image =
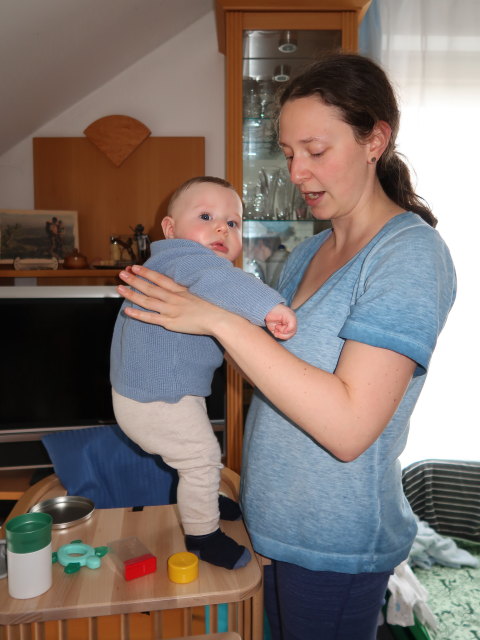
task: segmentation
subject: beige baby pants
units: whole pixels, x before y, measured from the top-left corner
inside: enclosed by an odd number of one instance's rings
[[[124,397],[112,390],[113,406],[117,422],[126,435],[148,453],[161,455],[165,463],[178,471],[179,479],[177,491],[177,502],[185,534],[190,535],[204,535],[215,531],[219,525],[218,491],[220,482],[221,456],[220,446],[212,428],[206,409],[205,398],[196,396],[186,396],[176,403],[169,403],[160,401],[144,403]]]

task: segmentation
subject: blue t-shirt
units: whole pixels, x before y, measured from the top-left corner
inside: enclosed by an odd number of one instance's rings
[[[338,460],[286,417],[258,392],[252,401],[245,430],[241,493],[243,514],[256,551],[268,557],[296,564],[310,569],[353,573],[389,571],[406,558],[416,533],[415,520],[402,489],[400,464],[398,458],[406,443],[410,417],[424,383],[431,355],[455,297],[456,281],[454,268],[449,251],[438,232],[413,213],[402,213],[390,220],[371,241],[346,264],[332,275],[313,295],[296,310],[298,327],[296,335],[283,346],[301,359],[328,372],[335,371],[345,340],[349,339],[402,353],[417,362],[415,374],[394,416],[378,439],[356,460],[346,463]],[[289,305],[311,259],[332,231],[327,230],[303,242],[292,252],[280,280],[279,289]]]

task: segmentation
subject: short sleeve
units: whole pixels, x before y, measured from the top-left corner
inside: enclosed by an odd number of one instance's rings
[[[409,357],[418,364],[415,375],[422,375],[427,369],[440,332],[444,325],[455,298],[456,290],[455,270],[448,248],[436,230],[421,222],[401,229],[387,237],[383,237],[374,245],[363,263],[361,275],[352,301],[350,313],[339,333],[339,337],[352,340],[395,351]]]

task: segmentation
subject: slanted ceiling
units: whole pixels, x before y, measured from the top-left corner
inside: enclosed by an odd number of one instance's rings
[[[0,0],[0,156],[49,121],[202,17],[214,8],[214,0]]]

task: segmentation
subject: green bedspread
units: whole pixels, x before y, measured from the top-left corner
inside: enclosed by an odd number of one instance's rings
[[[458,569],[453,569],[439,565],[435,565],[428,570],[417,568],[413,569],[416,576],[429,593],[428,604],[438,621],[438,629],[436,633],[429,632],[433,640],[480,640],[480,566],[474,569],[465,567]],[[480,544],[463,540],[455,539],[458,546],[464,548],[474,555],[480,557]]]

